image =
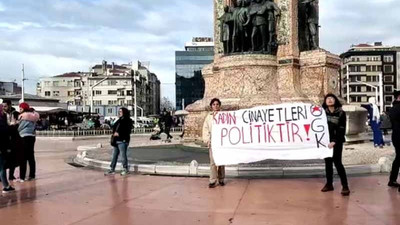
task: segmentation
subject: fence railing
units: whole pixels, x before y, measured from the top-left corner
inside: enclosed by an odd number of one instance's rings
[[[75,137],[96,136],[103,136],[110,135],[112,134],[112,130],[78,130],[74,131],[68,130],[46,130],[44,131],[36,131],[36,136],[41,137]],[[153,132],[153,128],[136,128],[133,130],[133,134],[149,134]],[[182,128],[180,127],[174,127],[176,128],[171,128],[171,133],[176,132],[182,132]]]

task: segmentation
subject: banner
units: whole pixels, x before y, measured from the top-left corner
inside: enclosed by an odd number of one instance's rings
[[[320,106],[302,103],[291,103],[286,104],[258,107],[236,111],[231,111],[219,112],[213,117],[212,134],[212,141],[211,146],[216,165],[233,165],[241,163],[247,163],[256,162],[268,159],[289,160],[322,159],[333,156],[333,149],[327,148],[330,142],[326,115],[324,109]]]

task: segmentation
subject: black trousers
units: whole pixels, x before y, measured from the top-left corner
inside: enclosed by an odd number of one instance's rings
[[[35,178],[36,174],[36,164],[34,154],[35,137],[31,136],[27,136],[29,137],[22,137],[23,155],[23,159],[20,166],[20,179],[25,179],[26,177],[27,161],[29,164],[29,178]]]
[[[397,142],[399,141],[394,141],[393,144],[395,148],[396,154],[396,156],[392,166],[392,168],[390,176],[390,180],[391,182],[395,182],[397,180],[399,172],[400,164],[400,143]]]
[[[334,146],[333,157],[334,158],[326,158],[325,160],[325,164],[326,174],[327,184],[332,185],[333,183],[333,164],[335,164],[335,165],[343,187],[348,187],[348,184],[346,172],[344,167],[342,161],[343,143],[338,143]]]
[[[167,133],[167,138],[170,139],[174,138],[170,135],[170,131],[171,127],[167,127],[166,125],[165,130],[166,135]]]

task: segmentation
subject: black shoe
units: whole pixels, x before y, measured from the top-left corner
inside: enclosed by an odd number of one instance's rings
[[[390,187],[399,188],[400,186],[400,184],[395,181],[389,181],[388,186]]]
[[[9,181],[13,181],[17,179],[13,176],[10,176],[9,179]]]
[[[8,193],[10,193],[16,190],[11,186],[7,186],[9,187],[3,188],[2,193],[7,194]]]
[[[208,187],[211,188],[215,188],[216,187],[216,183],[210,183]]]
[[[226,185],[225,184],[224,181],[219,181],[219,185],[222,186]]]
[[[343,187],[341,192],[342,196],[349,196],[350,195],[350,191],[348,187]]]
[[[324,189],[321,189],[321,192],[327,192],[335,190],[334,189],[333,185],[327,184],[322,188]]]

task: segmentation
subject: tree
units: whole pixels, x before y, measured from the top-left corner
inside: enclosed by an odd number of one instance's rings
[[[175,107],[171,100],[167,97],[163,97],[161,100],[160,107],[162,112],[165,108],[167,111],[171,111],[175,110]]]

